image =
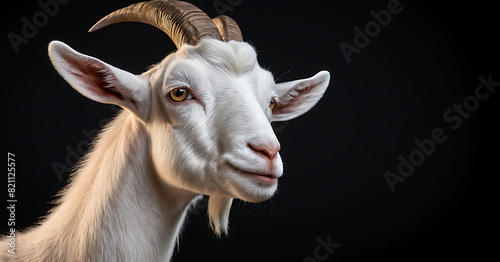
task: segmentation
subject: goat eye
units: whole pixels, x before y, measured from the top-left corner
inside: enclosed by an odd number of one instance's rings
[[[187,99],[188,98],[189,92],[187,89],[183,88],[179,88],[175,89],[170,92],[170,96],[173,101],[177,102],[181,102]]]
[[[276,104],[276,103],[275,99],[271,99],[270,104],[269,102],[269,106],[272,112],[272,110],[273,110]]]

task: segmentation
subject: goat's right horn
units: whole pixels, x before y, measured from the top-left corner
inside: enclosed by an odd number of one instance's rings
[[[220,15],[212,19],[212,20],[217,27],[222,37],[225,42],[232,40],[239,41],[243,41],[243,39],[241,31],[238,25],[235,20],[234,20],[230,17],[224,15]]]
[[[205,37],[223,40],[217,27],[205,13],[195,6],[189,3],[181,1],[169,1],[171,0],[161,1],[156,1],[142,2],[131,5],[113,12],[109,14],[96,23],[88,32],[93,32],[109,25],[122,22],[140,22],[152,25],[164,31],[172,40],[179,49],[183,44],[196,45],[200,39]]]

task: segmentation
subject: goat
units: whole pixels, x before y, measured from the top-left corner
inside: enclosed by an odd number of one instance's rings
[[[179,1],[148,1],[134,4],[111,13],[102,19],[88,31],[94,31],[111,24],[128,21],[147,23],[164,31],[177,46],[177,50],[140,75],[134,75],[88,55],[81,54],[62,42],[52,41],[48,48],[50,60],[59,74],[75,89],[83,95],[98,102],[116,104],[123,108],[98,136],[71,176],[68,185],[59,193],[57,202],[40,224],[17,236],[16,254],[1,254],[0,259],[10,261],[170,261],[184,219],[190,207],[205,194],[209,196],[208,212],[210,224],[216,235],[227,234],[229,213],[233,198],[251,202],[260,202],[271,198],[277,189],[277,182],[283,173],[283,164],[279,153],[280,145],[271,125],[271,121],[285,121],[302,115],[314,106],[323,95],[329,83],[330,74],[324,70],[309,78],[276,84],[272,74],[259,66],[254,48],[243,40],[240,30],[235,21],[225,15],[211,19],[194,5]]]

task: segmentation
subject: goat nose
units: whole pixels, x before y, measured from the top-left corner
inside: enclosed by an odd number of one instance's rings
[[[270,144],[266,144],[262,143],[258,144],[250,143],[247,145],[255,152],[269,159],[269,160],[273,160],[277,155],[280,150],[280,146],[279,143],[275,144],[274,143]]]

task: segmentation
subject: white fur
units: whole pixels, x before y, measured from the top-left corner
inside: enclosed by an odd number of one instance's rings
[[[196,46],[185,45],[139,77],[114,67],[92,57],[80,54],[61,42],[52,42],[49,47],[50,58],[58,72],[80,93],[99,102],[117,104],[125,108],[104,130],[72,176],[69,184],[60,194],[58,203],[40,224],[18,236],[16,255],[1,254],[0,258],[16,261],[170,261],[177,237],[190,204],[201,195],[210,195],[208,210],[211,225],[216,234],[227,233],[229,212],[233,198],[254,202],[267,201],[277,189],[277,182],[264,183],[257,174],[281,177],[283,170],[278,141],[269,123],[274,120],[286,120],[299,116],[314,106],[324,93],[329,82],[329,72],[323,71],[308,79],[275,84],[272,75],[258,65],[254,49],[246,43],[231,41],[227,43],[210,39],[204,39]],[[169,100],[169,92],[178,87],[188,88],[194,98],[181,102]],[[278,102],[273,112],[269,106],[271,98]]]

